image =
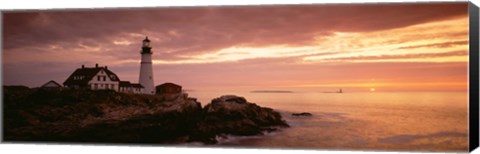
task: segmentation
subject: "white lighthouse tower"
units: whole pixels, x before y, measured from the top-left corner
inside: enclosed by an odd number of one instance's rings
[[[141,64],[140,69],[139,82],[144,88],[143,93],[148,94],[155,94],[155,90],[153,77],[152,58],[152,53],[151,48],[150,41],[147,36],[143,41],[141,53]]]

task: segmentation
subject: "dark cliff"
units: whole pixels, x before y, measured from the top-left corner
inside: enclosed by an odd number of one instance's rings
[[[4,141],[78,142],[99,143],[151,143],[170,144],[197,141],[205,143],[216,143],[215,136],[220,135],[260,135],[263,131],[274,131],[276,126],[288,126],[282,119],[279,113],[271,109],[262,107],[246,101],[243,97],[233,96],[223,96],[215,99],[203,109],[198,101],[181,94],[167,97],[163,96],[142,95],[118,93],[114,91],[104,91],[57,89],[33,89],[4,86],[4,117]]]

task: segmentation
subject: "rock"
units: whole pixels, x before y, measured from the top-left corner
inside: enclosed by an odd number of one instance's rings
[[[280,114],[272,109],[259,106],[253,103],[248,102],[245,98],[231,95],[223,96],[212,100],[211,103],[202,108],[201,104],[194,99],[183,95],[166,99],[165,97],[156,95],[142,95],[118,93],[114,91],[77,90],[67,89],[56,91],[38,89],[10,88],[4,92],[4,131],[3,135],[5,141],[34,141],[112,143],[159,143],[168,144],[195,141],[206,143],[217,143],[216,137],[224,135],[259,135],[265,132],[275,131],[279,127],[288,127],[287,123],[283,120]]]
[[[307,112],[304,112],[300,113],[292,113],[292,116],[312,116],[312,114]]]
[[[206,105],[203,110],[203,118],[197,124],[197,131],[193,134],[193,138],[203,140],[216,142],[215,138],[219,135],[236,135],[240,136],[261,135],[264,131],[268,131],[276,130],[271,127],[288,127],[288,125],[282,118],[280,114],[272,109],[261,107],[253,103],[247,102],[245,98],[232,95],[226,95],[213,99],[210,104]]]
[[[233,95],[226,95],[222,96],[218,98],[213,99],[212,102],[213,103],[221,103],[225,102],[243,104],[247,103],[246,99],[243,97],[241,97]]]
[[[43,141],[66,142],[125,143],[170,143],[182,140],[192,132],[202,112],[201,104],[195,100],[182,97],[178,97],[168,101],[158,96],[139,95],[119,93],[112,91],[75,90],[67,89],[60,91],[30,90],[26,93],[18,96],[19,90],[14,89],[3,94],[9,99],[5,101],[5,115],[4,140],[9,141]],[[21,89],[22,93],[26,89]]]

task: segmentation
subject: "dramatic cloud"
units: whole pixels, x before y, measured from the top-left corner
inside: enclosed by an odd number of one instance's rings
[[[345,61],[364,60],[384,60],[401,59],[405,59],[418,58],[423,59],[430,58],[443,57],[460,56],[464,56],[468,55],[468,51],[452,51],[452,52],[432,53],[412,54],[408,54],[398,55],[400,54],[394,55],[388,55],[368,56],[358,56],[352,57],[334,58],[328,59],[326,60],[339,61]]]
[[[441,48],[445,48],[458,45],[468,45],[468,41],[452,41],[454,42],[449,42],[435,43],[419,45],[408,46],[397,48],[400,49],[408,49],[423,48],[432,47]]]
[[[316,88],[341,86],[354,88],[373,79],[387,85],[393,90],[418,90],[419,86],[409,86],[398,89],[391,88],[394,83],[417,83],[427,81],[437,82],[448,81],[443,88],[441,85],[426,85],[426,89],[461,90],[466,75],[468,48],[468,30],[467,3],[452,3],[325,5],[256,6],[240,7],[189,7],[134,9],[76,10],[9,12],[3,14],[3,50],[4,84],[22,84],[30,86],[38,86],[51,79],[63,82],[68,75],[82,64],[92,66],[96,63],[107,65],[124,80],[137,81],[138,75],[141,40],[148,35],[153,42],[155,77],[156,84],[168,81],[180,83],[189,89],[241,87],[248,88],[262,87],[279,88]],[[416,76],[401,80],[384,72],[383,66],[389,66],[397,69],[403,75],[410,76],[406,72],[419,71]],[[418,71],[416,65],[432,66]],[[445,72],[454,72],[449,77],[439,76]],[[364,72],[356,72],[363,67],[370,67]]]
[[[131,42],[136,42],[136,48],[140,39],[148,34],[158,42],[157,47],[159,51],[172,52],[199,52],[236,46],[249,45],[255,45],[259,46],[280,44],[301,45],[305,43],[313,43],[313,38],[319,35],[327,36],[332,32],[338,31],[349,32],[358,32],[391,29],[441,19],[446,19],[461,15],[466,15],[466,3],[444,3],[442,4],[416,4],[348,5],[266,6],[236,7],[170,8],[146,9],[111,10],[49,11],[18,13],[5,13],[5,23],[4,34],[6,50],[17,47],[68,43],[70,48],[85,46],[108,48],[120,39]]]

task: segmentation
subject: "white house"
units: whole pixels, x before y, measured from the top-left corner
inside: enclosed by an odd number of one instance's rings
[[[128,81],[120,81],[119,84],[119,92],[129,93],[142,94],[144,89],[144,87],[140,84],[133,84]]]
[[[107,68],[107,66],[99,67],[97,63],[96,66],[91,68],[83,66],[75,70],[67,79],[64,83],[63,83],[65,87],[69,88],[80,89],[105,90],[113,90],[121,92],[132,93],[142,93],[143,87],[139,84],[132,84],[127,81],[120,81],[119,77],[114,73]]]
[[[133,91],[131,85],[132,84],[128,81],[120,81],[119,84],[119,92],[130,93],[134,92]]]

